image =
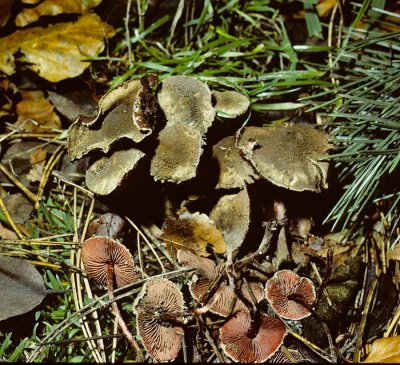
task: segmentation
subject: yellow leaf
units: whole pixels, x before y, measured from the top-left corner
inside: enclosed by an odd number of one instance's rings
[[[90,62],[81,60],[87,57],[94,57],[103,51],[104,47],[103,37],[111,37],[116,33],[110,25],[103,23],[97,15],[93,14],[87,14],[80,17],[79,20],[73,23],[60,23],[44,28],[33,28],[25,30],[17,31],[9,36],[0,39],[0,70],[11,76],[15,71],[15,60],[14,55],[19,49],[22,55],[20,60],[28,63],[28,67],[39,73],[40,76],[52,82],[57,82],[62,80],[80,75],[90,64]]]
[[[174,219],[168,218],[164,224],[163,229],[163,233],[158,237],[164,241],[171,243],[178,249],[194,250],[199,256],[207,256],[209,255],[206,250],[207,245],[209,244],[213,247],[215,252],[220,254],[226,252],[226,246],[222,232],[218,230],[214,222],[205,214],[184,212],[186,213],[181,214],[178,219]]]
[[[387,257],[387,262],[389,262],[389,260],[396,260],[400,261],[400,245],[397,245],[397,246],[393,248],[389,251],[388,250]]]
[[[322,0],[316,5],[316,9],[318,14],[320,17],[324,17],[328,16],[330,12],[335,5],[338,1],[339,0]]]
[[[21,11],[17,16],[14,23],[18,26],[23,27],[36,21],[42,16],[52,16],[65,13],[72,13],[83,14],[88,13],[90,9],[99,5],[102,0],[45,0],[37,6],[33,8],[26,8]]]
[[[393,337],[381,338],[375,340],[372,345],[371,350],[367,357],[363,362],[366,363],[400,363],[400,336]]]
[[[18,119],[15,125],[22,125],[21,129],[28,132],[35,132],[42,133],[47,131],[52,132],[54,128],[61,128],[61,122],[58,116],[54,111],[54,106],[49,101],[44,98],[44,94],[40,91],[25,91],[21,93],[23,98],[16,106],[16,110],[18,115]],[[35,121],[30,123],[29,120]]]
[[[13,5],[14,0],[0,0],[0,27],[3,27],[7,22],[9,18],[12,5]]]

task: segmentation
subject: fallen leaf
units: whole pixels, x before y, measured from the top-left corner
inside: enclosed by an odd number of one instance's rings
[[[400,261],[400,245],[396,245],[398,246],[394,247],[390,250],[388,252],[386,256],[387,258],[387,263],[389,263],[389,260],[396,260]]]
[[[177,219],[167,218],[162,229],[163,231],[159,238],[174,245],[177,249],[190,250],[195,251],[198,255],[205,256],[209,255],[206,249],[207,245],[210,244],[216,253],[221,254],[226,252],[226,246],[222,232],[218,230],[214,222],[205,214],[184,212]]]
[[[14,193],[16,194],[11,194],[4,197],[3,199],[8,211],[12,218],[15,223],[20,224],[25,224],[29,218],[31,213],[33,209],[33,205],[31,203],[23,194],[19,193]]]
[[[400,363],[400,336],[393,336],[395,337],[380,338],[375,340],[372,345],[371,350],[368,355],[366,359],[361,362],[368,363]]]
[[[42,133],[47,131],[51,132],[55,129],[61,128],[61,122],[58,116],[54,111],[54,106],[47,100],[46,100],[42,91],[21,91],[22,99],[16,106],[16,108],[18,119],[15,124],[21,128],[24,132],[35,132]]]
[[[9,18],[10,14],[11,8],[14,2],[14,0],[0,0],[0,10],[1,8],[0,15],[0,27],[3,27],[7,22]]]
[[[316,5],[316,9],[319,16],[323,18],[328,16],[335,5],[338,1],[339,0],[322,0]]]
[[[11,257],[0,256],[0,289],[2,296],[0,303],[0,321],[18,315],[28,312],[40,304],[46,295],[46,289],[42,277],[33,265],[24,260]]]
[[[18,26],[23,27],[36,21],[42,16],[52,16],[65,13],[71,14],[69,13],[85,14],[89,12],[93,8],[99,5],[102,0],[92,0],[88,1],[82,0],[45,0],[37,6],[32,8],[26,8],[21,11],[17,16],[14,23]]]
[[[6,228],[0,223],[0,238],[8,240],[18,239],[18,235],[13,231],[10,230]]]
[[[0,118],[4,116],[8,116],[13,114],[13,107],[14,103],[15,95],[18,91],[17,87],[4,75],[0,75]]]
[[[9,75],[15,74],[16,69],[14,53],[21,51],[21,56],[18,60],[27,62],[27,66],[49,81],[56,82],[80,75],[91,63],[81,59],[96,56],[104,50],[104,37],[111,37],[116,33],[111,26],[102,22],[98,16],[94,14],[87,14],[80,17],[77,22],[64,23],[60,23],[43,28],[38,27],[17,31],[6,37],[0,39],[0,70]]]

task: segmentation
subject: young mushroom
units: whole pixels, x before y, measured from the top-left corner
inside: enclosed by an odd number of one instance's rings
[[[184,308],[183,295],[175,284],[166,278],[157,278],[146,282],[141,291],[134,302],[134,306],[137,317],[137,331],[146,350],[153,359],[162,362],[171,361],[177,358],[180,351],[184,334],[182,313]]]
[[[134,270],[134,262],[132,256],[126,247],[117,241],[103,236],[95,236],[84,241],[81,251],[83,265],[89,278],[93,279],[98,285],[107,288],[110,301],[114,298],[113,290],[115,282],[118,288],[134,282],[140,279],[140,275]],[[115,301],[111,303],[112,309],[120,327],[132,347],[136,352],[138,361],[143,361],[140,349],[126,325],[120,313],[117,303]]]
[[[311,313],[311,308],[316,298],[314,286],[309,278],[301,277],[292,271],[288,270],[281,270],[276,272],[273,277],[269,279],[266,285],[266,298],[275,312],[285,319],[294,320],[299,320],[308,317]]]
[[[126,223],[124,219],[116,214],[110,213],[105,213],[98,218],[91,221],[88,227],[86,234],[86,238],[93,236],[104,236],[108,237],[112,239],[118,239],[123,235]]]
[[[282,344],[286,333],[286,326],[279,318],[273,317],[258,313],[253,319],[248,311],[239,311],[220,327],[220,336],[221,346],[225,354],[236,362],[247,363],[259,363],[264,362],[276,352]]]
[[[229,90],[220,92],[218,91],[213,91],[212,94],[216,101],[215,108],[218,114],[224,117],[235,118],[245,113],[248,109],[250,105],[249,99],[244,95],[235,91]]]

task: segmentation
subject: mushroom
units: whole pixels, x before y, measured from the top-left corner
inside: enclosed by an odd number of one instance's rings
[[[178,261],[183,267],[195,269],[195,273],[192,278],[189,284],[189,289],[192,295],[195,299],[203,304],[201,308],[193,310],[195,314],[202,314],[208,311],[226,317],[239,310],[247,310],[246,306],[236,295],[231,287],[224,281],[214,284],[220,275],[225,266],[223,262],[217,265],[210,259],[199,257],[187,251],[182,250],[178,250],[177,257]],[[258,302],[262,299],[263,291],[260,283],[250,283],[249,285]],[[241,291],[246,299],[251,301],[251,295],[246,285],[242,285]],[[208,297],[212,292],[212,298]],[[216,288],[212,287],[216,284]]]
[[[301,277],[292,271],[288,270],[280,270],[275,273],[273,277],[268,280],[266,286],[266,298],[275,312],[285,319],[294,320],[299,320],[308,317],[311,313],[311,308],[316,298],[315,290],[312,282],[307,278]]]
[[[211,92],[206,84],[192,77],[179,75],[166,78],[162,83],[162,88],[158,96],[159,104],[165,115],[169,125],[181,124],[190,125],[203,135],[211,125],[215,116],[215,111],[211,102]]]
[[[201,133],[193,126],[183,124],[168,125],[160,132],[158,137],[159,143],[154,156],[151,162],[150,172],[155,180],[170,181],[177,183],[191,179],[195,177],[201,154],[203,142]]]
[[[142,160],[145,155],[143,152],[135,148],[130,148],[132,149],[115,151],[111,156],[103,156],[91,164],[86,172],[86,184],[89,189],[95,193],[101,195],[107,195],[114,191],[122,182],[127,175],[138,166],[140,160]]]
[[[80,159],[91,151],[99,148],[102,152],[107,153],[113,144],[120,139],[125,138],[129,139],[137,143],[141,141],[152,131],[147,129],[145,132],[134,123],[134,113],[133,106],[137,96],[141,88],[141,80],[130,80],[105,94],[99,102],[99,108],[96,116],[89,117],[85,116],[81,116],[69,127],[67,147],[69,156],[71,160]]]
[[[174,360],[178,355],[182,345],[183,334],[184,336],[182,312],[184,308],[183,295],[175,284],[166,278],[158,278],[147,281],[134,302],[134,306],[137,317],[137,331],[146,350],[154,360],[163,362]]]
[[[125,226],[125,220],[121,217],[116,214],[111,213],[107,213],[100,216],[99,218],[92,220],[87,229],[86,236],[88,238],[94,235],[97,236],[106,236],[112,239],[116,239],[120,238],[123,233]]]
[[[241,191],[235,194],[228,194],[221,197],[210,213],[210,217],[215,223],[217,228],[222,231],[227,248],[228,263],[232,261],[232,256],[240,247],[247,233],[250,222],[250,201],[247,188],[243,188]]]
[[[273,355],[282,344],[286,333],[286,329],[285,325],[279,318],[268,316],[264,314],[258,314],[258,318],[253,319],[248,311],[239,311],[231,318],[220,327],[220,336],[221,346],[225,354],[236,362],[247,363],[260,363],[265,361]]]
[[[230,90],[221,92],[217,91],[213,91],[212,94],[216,101],[215,108],[218,114],[224,117],[234,118],[239,116],[245,113],[248,109],[250,105],[250,102],[248,98],[242,94],[238,92]]]
[[[298,124],[286,123],[267,127],[246,127],[239,140],[238,146],[244,154],[245,158],[249,160],[259,174],[276,185],[285,188],[296,191],[301,191],[308,190],[318,192],[323,188],[327,188],[327,177],[329,162],[319,160],[327,156],[327,151],[333,147],[328,142],[328,135],[309,126]]]
[[[248,161],[241,156],[241,151],[236,146],[234,136],[229,136],[219,141],[218,143],[213,146],[213,156],[217,161],[220,169],[218,183],[216,188],[230,189],[237,188],[242,188],[260,178],[260,176]]]
[[[113,288],[115,282],[118,288],[138,280],[140,276],[135,270],[132,256],[126,247],[117,241],[104,236],[95,236],[84,241],[81,251],[83,265],[88,276],[98,284],[107,288],[110,300],[114,299]],[[126,325],[120,313],[117,303],[115,301],[111,303],[112,309],[117,321],[128,341],[137,354],[138,361],[143,361],[140,349]]]
[[[159,104],[165,115],[167,120],[166,127],[159,133],[159,143],[154,156],[151,162],[151,168],[150,172],[155,180],[170,181],[177,183],[191,179],[196,176],[197,169],[202,151],[203,139],[204,135],[213,122],[215,115],[215,111],[211,102],[211,93],[207,85],[191,77],[185,76],[173,76],[165,79],[162,84],[162,88],[158,96]]]

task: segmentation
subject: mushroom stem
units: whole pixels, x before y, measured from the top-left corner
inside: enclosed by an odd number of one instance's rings
[[[118,307],[117,302],[112,302],[111,304],[113,313],[121,329],[127,340],[136,353],[137,358],[137,362],[142,363],[144,359],[142,352],[139,346],[136,341],[135,341],[124,320],[122,317]],[[114,267],[112,263],[109,263],[107,272],[108,278],[107,283],[108,295],[110,300],[114,299],[113,286]]]

